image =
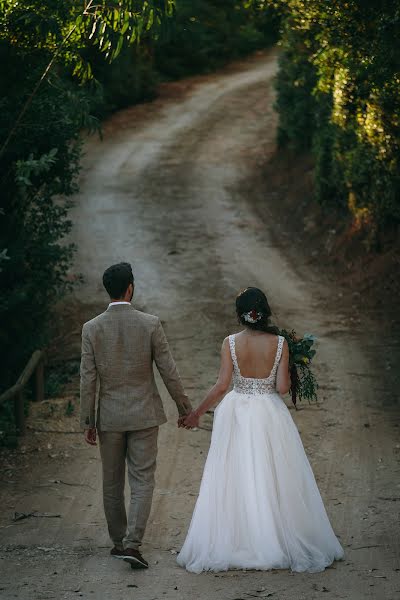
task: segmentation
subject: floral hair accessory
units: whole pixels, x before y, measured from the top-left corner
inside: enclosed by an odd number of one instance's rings
[[[255,323],[262,319],[263,316],[262,313],[258,312],[254,309],[252,309],[252,310],[248,312],[241,315],[242,317],[246,322],[254,324]]]

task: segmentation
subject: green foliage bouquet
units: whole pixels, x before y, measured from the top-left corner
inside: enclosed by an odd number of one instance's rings
[[[289,365],[291,381],[291,386],[290,391],[293,404],[296,406],[297,399],[301,400],[306,399],[310,402],[317,399],[317,393],[318,385],[315,377],[311,369],[311,363],[316,353],[313,347],[316,338],[310,334],[306,334],[301,338],[297,337],[295,331],[288,332],[286,329],[279,332],[286,340],[289,348]]]

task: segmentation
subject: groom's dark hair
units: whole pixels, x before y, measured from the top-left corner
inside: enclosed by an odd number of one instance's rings
[[[111,266],[107,268],[103,275],[103,284],[111,299],[119,299],[123,297],[129,285],[134,283],[134,279],[131,265],[125,261]]]

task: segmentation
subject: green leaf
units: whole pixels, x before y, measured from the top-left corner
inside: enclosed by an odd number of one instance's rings
[[[153,25],[154,21],[154,11],[152,8],[149,13],[149,16],[147,21],[146,28],[147,31],[150,30]]]
[[[305,333],[303,337],[304,340],[308,340],[314,342],[315,342],[317,338],[312,334],[308,333]]]

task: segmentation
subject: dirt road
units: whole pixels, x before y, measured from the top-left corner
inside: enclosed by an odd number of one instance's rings
[[[240,288],[252,284],[267,290],[277,323],[300,332],[311,331],[319,337],[317,369],[321,386],[319,404],[292,412],[305,444],[333,525],[346,550],[346,560],[319,574],[293,574],[286,572],[238,572],[192,575],[177,567],[175,560],[189,523],[209,443],[211,420],[204,417],[202,430],[191,432],[176,430],[174,405],[163,391],[170,421],[161,430],[156,493],[143,551],[152,569],[138,574],[108,555],[109,546],[101,503],[100,464],[97,449],[85,447],[78,433],[41,433],[41,423],[32,420],[24,454],[5,473],[2,489],[0,598],[8,599],[92,598],[96,600],[175,600],[272,598],[276,600],[312,600],[318,598],[393,600],[400,597],[399,531],[400,481],[399,411],[391,399],[388,376],[392,367],[384,339],[373,333],[342,303],[343,293],[307,267],[300,251],[296,263],[286,249],[288,238],[277,234],[268,204],[280,202],[265,190],[252,187],[253,175],[275,151],[276,116],[273,110],[273,79],[277,66],[274,52],[231,67],[225,72],[184,82],[152,104],[129,109],[113,117],[105,126],[104,141],[88,139],[80,194],[73,212],[75,241],[78,246],[76,270],[82,271],[86,281],[72,303],[76,322],[102,311],[107,301],[99,280],[104,267],[123,258],[134,263],[137,305],[162,317],[188,393],[197,404],[216,377],[221,339],[238,328],[234,317],[234,296]],[[13,510],[57,513],[60,517],[32,517],[11,523]],[[260,199],[265,203],[265,216],[260,216]],[[77,430],[75,419],[68,429]]]

